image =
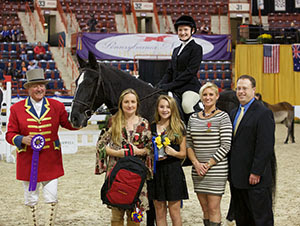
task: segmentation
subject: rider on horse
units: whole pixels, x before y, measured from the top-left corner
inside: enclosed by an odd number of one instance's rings
[[[174,25],[181,43],[181,45],[177,47],[173,50],[172,57],[169,67],[166,73],[158,84],[157,87],[162,89],[166,91],[171,91],[179,96],[182,100],[181,102],[182,108],[185,114],[188,115],[194,112],[193,106],[198,103],[200,99],[199,95],[199,91],[201,86],[197,78],[197,73],[200,67],[201,62],[203,53],[202,47],[196,43],[192,36],[196,31],[196,24],[193,18],[187,15],[183,15],[177,19]]]

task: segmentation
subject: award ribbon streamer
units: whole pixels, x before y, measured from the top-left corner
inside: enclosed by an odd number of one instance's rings
[[[153,173],[156,173],[156,163],[158,160],[158,149],[155,141],[156,137],[154,135],[152,138],[152,142],[154,153],[154,160],[153,169]]]
[[[30,180],[29,187],[29,191],[34,191],[36,190],[37,182],[38,169],[39,155],[39,151],[41,151],[45,144],[45,139],[42,135],[38,134],[33,137],[31,141],[31,146],[33,150],[32,160],[31,167]]]

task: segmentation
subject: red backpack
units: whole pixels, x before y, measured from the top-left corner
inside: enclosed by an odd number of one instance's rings
[[[110,171],[101,189],[101,199],[103,203],[111,206],[118,207],[124,209],[133,209],[139,201],[139,196],[147,176],[147,169],[145,165],[138,157],[132,156],[126,156],[126,157],[119,159],[115,165]]]

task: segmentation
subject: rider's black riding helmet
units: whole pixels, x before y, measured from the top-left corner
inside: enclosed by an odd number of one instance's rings
[[[176,32],[178,31],[178,27],[181,25],[185,25],[190,26],[193,31],[194,28],[194,32],[192,34],[196,32],[197,29],[196,24],[194,20],[191,16],[185,15],[183,15],[179,17],[176,21],[174,25],[175,27]]]

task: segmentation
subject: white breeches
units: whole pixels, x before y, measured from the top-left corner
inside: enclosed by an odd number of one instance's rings
[[[187,91],[182,94],[182,104],[181,102],[182,108],[185,114],[189,114],[194,112],[194,108],[193,107],[197,104],[200,99],[200,98],[199,94],[193,91]]]
[[[28,191],[29,187],[29,181],[23,181],[25,203],[25,205],[32,206],[36,205],[38,203],[39,193],[39,188],[42,183],[43,188],[42,189],[45,202],[46,203],[56,203],[57,201],[57,191],[58,179],[52,179],[54,180],[40,182],[38,183],[35,191]]]

